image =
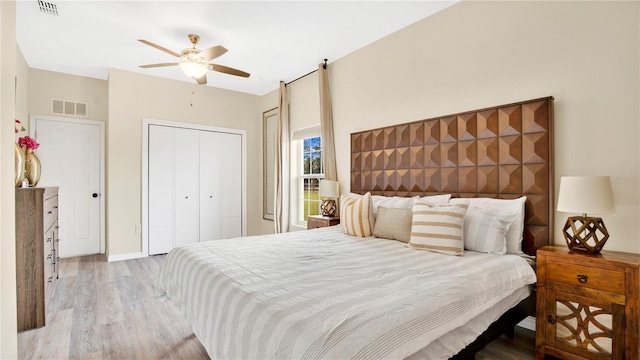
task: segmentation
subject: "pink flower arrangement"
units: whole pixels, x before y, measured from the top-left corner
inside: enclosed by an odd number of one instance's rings
[[[40,145],[35,139],[28,136],[23,136],[25,137],[20,137],[18,140],[18,145],[25,148],[30,149],[36,150],[39,146]]]
[[[15,133],[18,133],[20,131],[24,131],[26,130],[22,125],[20,120],[16,119],[15,120]]]

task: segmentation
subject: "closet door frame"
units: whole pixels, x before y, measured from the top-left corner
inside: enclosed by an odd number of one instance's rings
[[[147,118],[143,118],[142,121],[142,216],[142,250],[143,256],[149,256],[149,154],[149,128],[153,125],[187,129],[208,131],[240,135],[242,144],[241,147],[242,154],[241,159],[242,199],[241,203],[242,213],[242,237],[247,235],[247,148],[246,137],[246,130],[217,127],[197,124],[160,120]]]

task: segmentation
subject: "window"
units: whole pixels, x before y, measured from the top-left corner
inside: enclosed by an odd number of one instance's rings
[[[301,144],[300,157],[301,161],[299,181],[299,208],[298,215],[299,221],[306,222],[309,215],[320,215],[320,200],[318,195],[319,185],[319,181],[324,178],[323,160],[321,146],[321,137],[316,136],[314,137],[305,138],[299,143]]]

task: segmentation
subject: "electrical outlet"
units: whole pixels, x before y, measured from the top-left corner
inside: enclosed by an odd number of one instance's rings
[[[136,224],[135,227],[135,233],[137,234],[141,234],[142,230],[141,224]]]

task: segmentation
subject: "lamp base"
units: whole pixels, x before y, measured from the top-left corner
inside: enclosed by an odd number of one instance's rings
[[[323,199],[321,205],[321,211],[323,216],[335,217],[337,209],[336,201],[331,199]]]
[[[592,254],[596,254],[600,252],[608,239],[609,235],[604,223],[601,218],[597,218],[580,216],[569,217],[563,229],[563,234],[565,238],[567,245],[570,250],[576,250],[585,251]]]

